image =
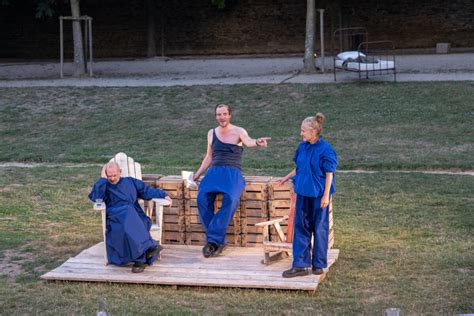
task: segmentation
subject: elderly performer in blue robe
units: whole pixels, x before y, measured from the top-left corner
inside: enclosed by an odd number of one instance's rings
[[[323,269],[327,267],[328,238],[329,230],[329,210],[331,197],[335,192],[335,182],[334,175],[338,165],[338,161],[336,153],[332,147],[322,136],[322,128],[325,118],[322,113],[318,113],[314,116],[310,116],[303,120],[300,133],[302,140],[297,149],[293,159],[296,166],[289,174],[278,181],[282,184],[292,178],[296,195],[297,193],[295,212],[293,248],[293,261],[292,268],[283,272],[283,277],[288,278],[307,275],[311,273],[318,275],[324,273]],[[311,242],[312,238],[314,242],[311,251]]]
[[[150,187],[140,180],[130,177],[121,177],[121,170],[119,166],[116,162],[110,162],[102,167],[101,177],[94,185],[88,197],[93,201],[100,199],[106,203],[106,245],[108,262],[117,265],[125,265],[133,262],[132,272],[137,273],[143,272],[147,264],[151,266],[157,258],[162,248],[150,235],[151,219],[147,217],[138,202],[138,199],[149,200],[155,198],[166,198],[171,204],[171,199],[168,194],[164,191]]]

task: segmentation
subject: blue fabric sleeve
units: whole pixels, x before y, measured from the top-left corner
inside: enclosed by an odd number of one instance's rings
[[[108,181],[104,178],[100,178],[94,185],[88,197],[89,197],[90,200],[94,202],[98,199],[101,199],[105,201],[105,197],[106,187]]]
[[[337,168],[338,164],[338,161],[337,156],[334,150],[330,147],[323,153],[322,160],[322,168],[324,172],[335,172]]]
[[[152,186],[146,185],[143,181],[133,178],[132,179],[134,184],[137,190],[137,194],[138,198],[145,200],[150,200],[154,198],[163,198],[169,195],[168,193],[160,189],[151,187]]]

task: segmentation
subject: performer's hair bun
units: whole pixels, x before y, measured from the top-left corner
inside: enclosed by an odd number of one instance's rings
[[[320,125],[324,125],[323,124],[325,120],[325,116],[322,113],[318,112],[314,117],[316,122],[320,124]]]
[[[319,112],[314,116],[312,116],[308,117],[303,120],[303,124],[307,125],[310,129],[315,130],[318,136],[322,133],[322,126],[325,120],[325,116],[321,113]]]

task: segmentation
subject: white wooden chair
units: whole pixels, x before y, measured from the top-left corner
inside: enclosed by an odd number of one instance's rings
[[[292,252],[292,247],[294,224],[296,197],[295,193],[291,194],[290,210],[289,214],[277,219],[256,223],[254,226],[263,227],[263,242],[264,258],[261,263],[268,265],[277,260],[291,256]],[[274,238],[278,241],[270,241],[270,229],[272,226],[277,234]],[[286,221],[288,222],[287,235],[283,231],[280,224]]]
[[[263,242],[264,258],[261,263],[268,265],[275,261],[292,256],[293,245],[294,223],[296,203],[296,193],[292,193],[291,198],[289,214],[279,218],[254,224],[256,225],[254,226],[263,227]],[[334,242],[334,234],[332,228],[332,211],[330,211],[329,218],[330,224],[329,241],[329,248],[332,247],[332,243]],[[287,231],[286,236],[280,224],[284,222],[288,222]],[[272,241],[270,237],[270,228],[273,227],[274,231],[277,233],[273,239],[277,239]],[[332,196],[328,207],[332,210]],[[313,239],[311,239],[311,248],[313,248]]]
[[[151,236],[160,244],[162,243],[163,212],[163,206],[167,206],[170,205],[169,201],[165,199],[152,199],[149,203],[149,211],[146,215],[153,219],[153,210],[155,213],[155,220],[151,227],[150,232]],[[128,156],[124,153],[120,152],[113,157],[110,161],[111,162],[115,161],[120,167],[122,177],[127,177],[129,176],[137,179],[142,180],[141,165]],[[108,263],[106,248],[106,210],[105,203],[97,200],[93,207],[96,210],[101,211],[102,219],[102,228],[104,244],[104,256],[106,264]],[[141,200],[140,203],[143,209],[143,203]]]

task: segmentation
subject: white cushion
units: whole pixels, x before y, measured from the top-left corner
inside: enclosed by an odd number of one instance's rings
[[[354,59],[358,58],[359,56],[366,57],[366,55],[361,52],[355,51],[345,51],[347,52],[342,52],[337,55],[337,58],[343,60],[345,60],[349,58]]]

